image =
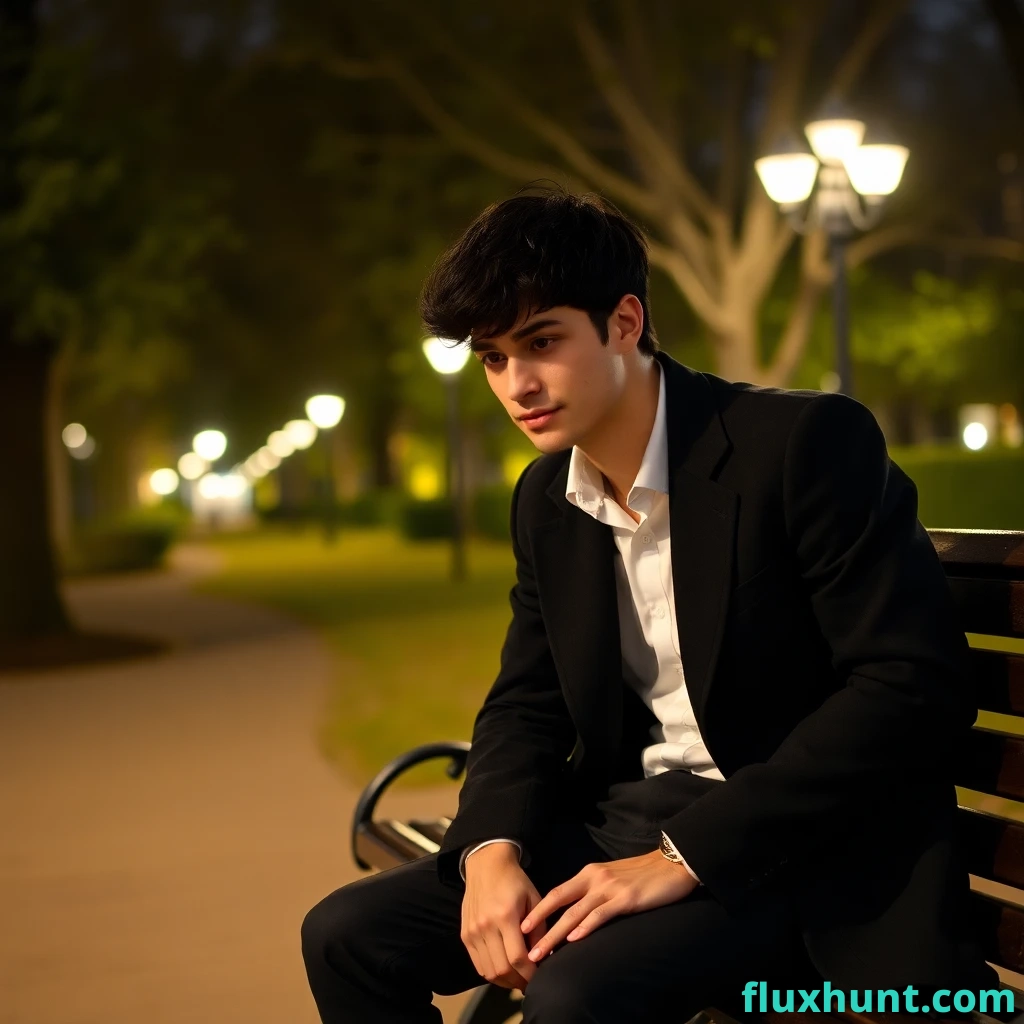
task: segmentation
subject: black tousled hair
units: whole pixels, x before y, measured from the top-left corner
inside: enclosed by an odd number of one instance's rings
[[[506,334],[524,317],[562,305],[586,311],[604,345],[608,340],[607,320],[625,294],[635,294],[643,307],[644,323],[637,350],[652,356],[659,348],[648,306],[649,263],[647,241],[641,229],[604,198],[594,193],[573,194],[560,187],[531,188],[487,207],[437,261],[422,288],[419,313],[429,334],[461,343]]]

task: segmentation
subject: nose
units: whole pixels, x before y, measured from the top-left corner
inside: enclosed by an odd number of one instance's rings
[[[521,403],[525,398],[536,393],[540,387],[540,383],[533,369],[528,362],[509,358],[506,367],[506,377],[508,384],[508,396],[509,400]]]

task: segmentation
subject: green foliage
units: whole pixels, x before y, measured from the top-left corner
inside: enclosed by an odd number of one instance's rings
[[[1024,318],[1024,292],[1017,267],[996,275],[990,270],[973,278],[957,280],[919,269],[904,283],[874,267],[862,267],[850,276],[851,349],[857,398],[868,404],[910,401],[933,407],[971,401],[1024,401],[1024,346],[1020,341],[1020,325]],[[833,313],[827,304],[818,311],[805,357],[789,387],[820,389],[823,375],[835,366]],[[778,336],[785,318],[792,282],[784,279],[765,307],[765,333]]]
[[[1021,486],[1024,475],[1024,449],[991,448],[976,452],[956,447],[935,445],[890,449],[891,457],[917,485],[919,497],[919,518],[927,528],[1024,530],[1024,503]]]
[[[10,312],[16,334],[23,342],[42,338],[66,345],[74,357],[72,377],[101,405],[124,391],[154,395],[169,378],[185,376],[189,363],[184,336],[196,311],[211,299],[201,263],[208,252],[233,241],[225,218],[214,211],[210,185],[165,176],[161,157],[166,129],[157,111],[108,102],[109,70],[93,47],[61,37],[59,28],[52,24],[31,53],[27,77],[20,92],[5,173],[13,201],[0,209],[0,258],[7,270],[0,281],[0,307]]]
[[[172,543],[183,533],[188,521],[187,513],[179,506],[164,502],[158,506],[137,510],[81,528],[72,539],[72,544],[64,559],[63,570],[65,575],[99,574],[145,570],[158,568]]]
[[[503,484],[497,484],[478,488],[473,497],[472,521],[474,530],[478,535],[497,541],[508,541],[510,532],[510,516],[512,492],[513,488]]]
[[[899,383],[908,388],[943,387],[964,375],[972,353],[972,343],[982,342],[994,329],[999,313],[1000,297],[988,282],[964,284],[922,270],[914,273],[910,289],[904,289],[881,275],[857,274],[852,285],[856,313],[851,328],[851,349],[854,359],[890,371]]]
[[[453,506],[448,499],[421,500],[417,499],[408,499],[400,506],[398,520],[401,535],[409,540],[418,541],[452,538],[455,534],[455,522]]]

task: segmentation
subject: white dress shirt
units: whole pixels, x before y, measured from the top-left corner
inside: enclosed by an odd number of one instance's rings
[[[639,515],[639,524],[608,494],[603,475],[577,446],[573,447],[569,463],[566,498],[573,505],[611,528],[618,554],[615,564],[623,679],[641,697],[659,721],[652,728],[651,743],[640,752],[646,778],[671,769],[684,769],[702,777],[724,780],[702,740],[689,697],[679,645],[672,576],[671,553],[666,402],[664,372],[655,361],[660,380],[658,405],[652,430],[637,476],[626,498],[627,506]],[[482,843],[463,852],[462,867],[469,855],[487,844]]]

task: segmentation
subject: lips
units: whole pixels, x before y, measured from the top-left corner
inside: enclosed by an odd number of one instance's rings
[[[538,410],[532,413],[526,415],[519,418],[521,422],[529,422],[543,417],[558,410],[561,407],[553,407],[543,410]]]
[[[527,428],[535,431],[544,428],[560,410],[557,406],[556,408],[543,412],[539,412],[519,421]]]

